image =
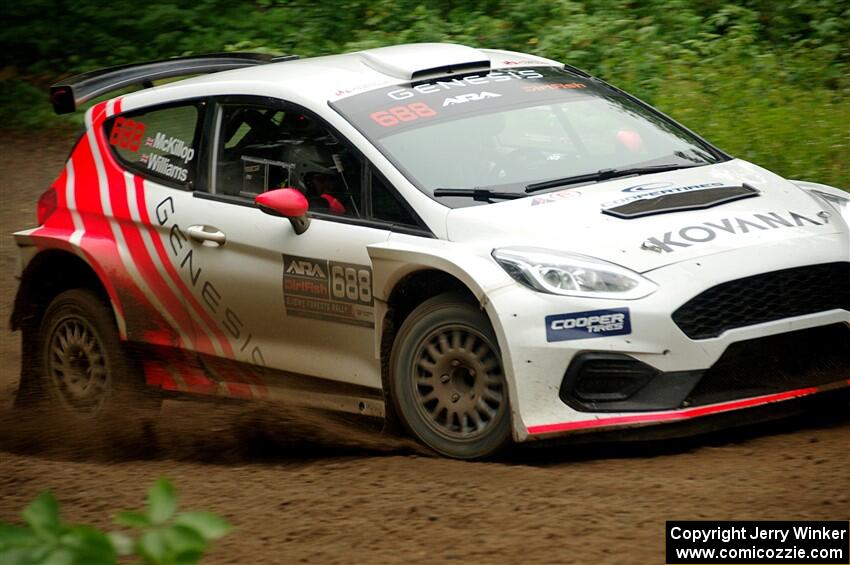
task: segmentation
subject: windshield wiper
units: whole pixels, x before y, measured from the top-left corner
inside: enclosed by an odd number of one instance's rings
[[[662,172],[694,167],[702,165],[690,164],[663,164],[640,167],[636,167],[621,169],[603,169],[593,173],[572,176],[529,184],[525,188],[525,193],[531,193],[546,189],[575,184],[589,182],[597,182],[610,179],[629,176]]]
[[[497,192],[487,189],[483,189],[479,188],[471,189],[443,188],[438,188],[433,191],[434,197],[471,197],[474,201],[489,202],[494,199],[514,199],[523,198],[527,195],[523,193],[503,192]]]

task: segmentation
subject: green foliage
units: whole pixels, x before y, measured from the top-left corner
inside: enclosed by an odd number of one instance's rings
[[[0,523],[0,563],[7,565],[103,565],[116,563],[119,556],[136,556],[149,565],[187,565],[198,562],[211,541],[221,538],[231,530],[231,526],[223,519],[209,512],[189,512],[176,515],[177,497],[171,483],[161,478],[148,490],[148,504],[145,512],[122,512],[115,516],[116,524],[141,531],[136,540],[121,532],[106,533],[88,526],[67,524],[60,519],[58,503],[50,491],[43,492],[23,511],[24,527]]]
[[[18,527],[0,523],[0,561],[5,565],[97,565],[114,563],[118,555],[110,538],[104,533],[87,526],[65,524],[60,520],[58,504],[50,491],[46,491],[37,497],[30,505],[25,508],[22,514],[27,527]]]
[[[90,1],[33,0],[6,5],[0,35],[0,66],[11,81],[0,88],[0,124],[21,127],[60,120],[47,117],[45,99],[36,97],[29,84],[43,87],[58,76],[108,65],[220,50],[252,50],[313,56],[407,42],[444,41],[529,52],[571,63],[607,80],[653,104],[732,153],[768,167],[785,176],[802,177],[850,189],[850,138],[847,134],[850,89],[850,4],[832,0],[643,0],[590,0],[583,2],[568,0],[429,0],[333,0],[319,3],[305,0],[151,0],[143,4],[126,0],[114,0],[107,5]]]

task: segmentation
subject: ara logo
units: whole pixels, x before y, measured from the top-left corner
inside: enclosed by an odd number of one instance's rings
[[[322,269],[321,265],[313,260],[295,257],[285,257],[286,263],[285,274],[307,277],[324,279],[328,278]]]
[[[464,94],[454,97],[450,97],[445,99],[442,105],[444,107],[451,105],[483,100],[493,98],[501,97],[500,94],[493,93],[484,91],[480,93],[472,93]]]
[[[617,308],[613,309],[588,311],[566,314],[550,315],[545,318],[547,342],[605,337],[631,334],[631,328],[629,308]]]
[[[698,244],[712,241],[724,233],[735,235],[747,234],[751,232],[765,231],[788,228],[825,225],[829,220],[821,222],[789,210],[786,215],[775,212],[757,213],[744,217],[724,218],[714,222],[704,222],[699,224],[686,226],[674,232],[666,232],[660,237],[652,237],[643,242],[643,248],[666,253],[674,252],[678,248],[686,248]]]

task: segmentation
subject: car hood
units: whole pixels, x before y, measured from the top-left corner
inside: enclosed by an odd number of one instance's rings
[[[736,159],[724,163],[614,180],[534,195],[522,199],[452,210],[447,216],[447,233],[451,241],[485,245],[493,248],[507,246],[531,246],[572,252],[604,259],[643,273],[676,262],[735,249],[763,245],[785,244],[797,238],[818,237],[848,230],[839,216],[813,197],[789,181],[751,163]],[[630,202],[647,201],[669,194],[681,195],[744,185],[757,189],[758,195],[698,209],[678,210],[625,219],[603,212]],[[677,196],[673,200],[683,205],[689,198]]]

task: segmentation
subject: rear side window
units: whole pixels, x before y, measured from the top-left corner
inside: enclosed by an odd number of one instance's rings
[[[162,183],[183,188],[192,188],[195,179],[198,150],[200,108],[196,104],[191,104],[128,114],[113,118],[105,124],[107,140],[118,160],[130,170]]]

